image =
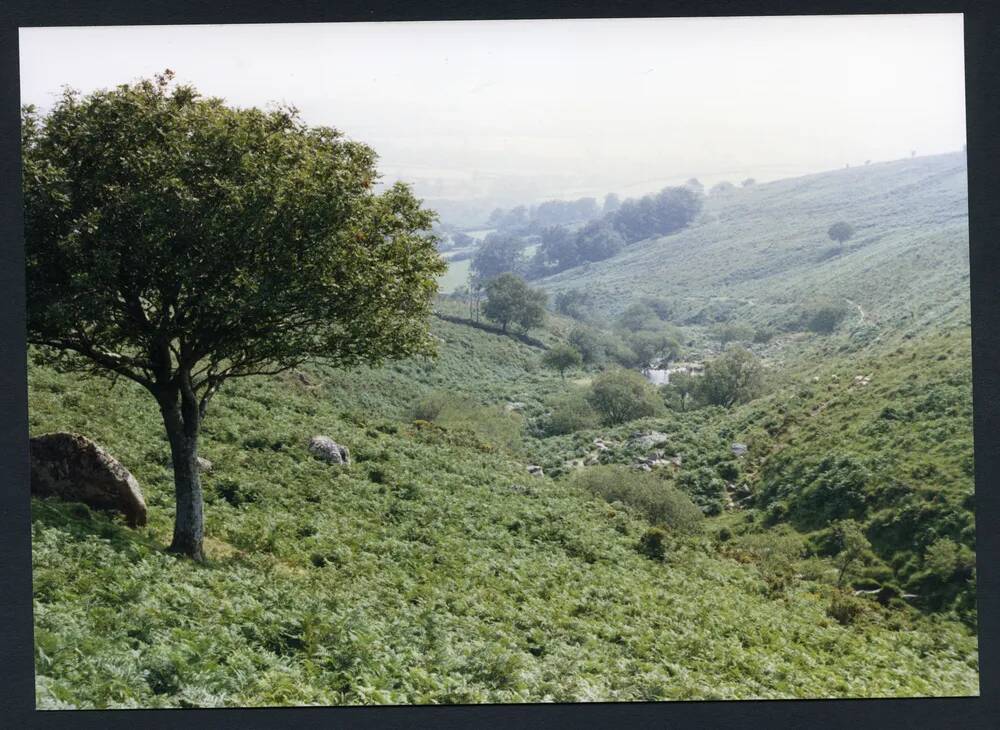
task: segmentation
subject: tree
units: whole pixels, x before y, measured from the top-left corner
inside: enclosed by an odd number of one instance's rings
[[[693,177],[686,181],[685,185],[691,189],[699,195],[704,193],[704,186],[697,178]]]
[[[570,332],[567,339],[572,346],[580,353],[583,363],[590,365],[601,363],[605,357],[605,347],[600,333],[595,329],[584,326],[575,326]]]
[[[525,261],[523,251],[524,246],[522,241],[516,236],[506,233],[490,233],[484,240],[477,250],[470,265],[473,276],[473,287],[481,287],[491,280],[505,273],[519,274],[523,272]]]
[[[681,348],[679,343],[668,328],[663,330],[655,331],[645,330],[632,334],[627,341],[637,360],[636,364],[642,367],[648,367],[657,362],[674,360],[679,356]]]
[[[174,473],[176,512],[171,551],[203,558],[203,499],[197,464],[198,438],[211,400],[228,379],[281,372],[312,358],[324,358],[339,367],[433,351],[426,325],[438,277],[445,269],[430,231],[434,218],[401,183],[375,195],[375,151],[328,127],[306,127],[292,107],[270,111],[229,108],[219,99],[201,97],[191,86],[172,86],[170,71],[155,78],[82,96],[67,89],[44,118],[29,106],[23,110],[22,146],[29,342],[39,347],[39,355],[65,370],[131,380],[146,389],[158,403],[169,441]]]
[[[707,404],[728,407],[751,400],[762,391],[762,369],[758,360],[749,350],[733,345],[721,356],[707,363],[700,387],[701,395]]]
[[[726,181],[722,181],[713,186],[709,191],[709,195],[712,196],[727,195],[731,193],[735,190],[735,186],[730,182]]]
[[[828,235],[830,239],[835,241],[841,246],[854,235],[855,231],[852,225],[843,221],[832,224],[828,230]]]
[[[531,289],[520,277],[508,272],[500,275],[486,284],[485,289],[487,300],[483,308],[484,314],[490,319],[499,323],[505,334],[510,323],[517,323],[525,330],[541,325],[544,321],[546,295],[543,291]]]
[[[640,375],[634,371],[616,369],[607,371],[598,376],[593,382],[587,399],[591,406],[597,411],[605,425],[619,424],[636,419],[655,415],[662,410],[662,405],[657,397],[655,389]]]
[[[661,326],[662,321],[652,307],[645,303],[640,302],[631,305],[619,316],[618,321],[619,326],[624,329],[634,333],[642,330],[653,329]]]
[[[712,327],[712,332],[723,349],[729,342],[746,342],[751,340],[754,335],[754,330],[748,325],[737,322],[723,322]]]
[[[588,311],[592,305],[592,297],[590,293],[582,289],[570,289],[556,293],[554,300],[555,310],[559,313],[577,320],[582,320],[586,319]]]
[[[544,265],[553,266],[556,272],[576,265],[580,262],[576,236],[566,228],[562,226],[551,226],[541,232],[541,243],[537,252],[543,257]]]
[[[575,240],[575,247],[578,258],[571,265],[594,261],[601,261],[617,254],[624,247],[625,242],[621,235],[604,220],[599,220],[586,224],[577,234]]]
[[[606,216],[617,211],[621,205],[621,201],[618,195],[614,193],[608,193],[605,197],[603,203],[602,213]]]
[[[570,345],[564,343],[560,343],[547,350],[542,358],[542,363],[547,367],[557,370],[563,379],[566,370],[575,367],[579,367],[582,363],[582,358],[580,352]]]
[[[663,388],[664,400],[667,406],[684,412],[690,407],[694,407],[698,405],[701,378],[685,372],[675,372],[670,374],[668,384]]]
[[[750,187],[756,184],[756,180],[752,177],[748,177],[742,181],[741,186],[745,188]]]
[[[802,322],[810,331],[823,334],[831,333],[842,322],[849,312],[848,307],[842,303],[827,301],[820,301],[809,305],[802,314]]]
[[[665,235],[685,227],[697,216],[702,206],[702,196],[688,187],[668,187],[655,194],[645,196],[638,200],[629,199],[624,202],[616,213],[611,216],[610,222],[621,235],[626,243],[631,243],[651,237]]]
[[[833,535],[839,549],[836,558],[838,573],[837,586],[841,587],[850,570],[862,560],[870,551],[871,545],[862,530],[860,525],[853,519],[846,519],[838,522],[833,529]]]

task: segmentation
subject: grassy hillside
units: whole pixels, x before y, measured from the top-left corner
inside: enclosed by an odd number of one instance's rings
[[[582,288],[596,297],[599,309],[614,314],[642,295],[673,299],[679,319],[710,320],[722,312],[763,323],[778,320],[818,293],[838,298],[845,297],[862,307],[868,319],[885,324],[939,322],[956,311],[968,312],[968,230],[966,164],[964,152],[875,164],[773,182],[708,197],[699,221],[674,235],[633,244],[613,258],[568,270],[538,283],[551,292]],[[840,219],[851,223],[857,231],[839,254],[826,232],[830,225]]]
[[[343,375],[310,369],[304,379],[281,377],[238,383],[222,392],[207,426],[202,452],[216,465],[206,478],[209,563],[201,567],[165,554],[172,520],[172,487],[166,444],[152,400],[125,383],[108,399],[105,382],[78,381],[35,366],[31,372],[31,431],[81,430],[103,443],[136,474],[150,504],[151,524],[138,532],[80,506],[34,501],[35,603],[39,702],[45,707],[241,705],[318,703],[532,701],[967,694],[977,692],[975,638],[958,623],[868,607],[865,619],[845,628],[825,614],[831,587],[822,581],[801,580],[780,596],[769,595],[759,566],[720,552],[710,536],[673,539],[665,561],[650,560],[635,549],[647,523],[625,505],[608,506],[566,481],[528,477],[523,462],[470,429],[418,425],[390,414],[405,390],[457,384],[460,377],[489,377],[499,398],[556,386],[558,377],[536,372],[534,381],[503,379],[532,354],[524,344],[446,322],[435,327],[447,341],[439,375],[417,384],[398,368]],[[356,463],[341,472],[312,459],[304,447],[312,434],[326,433],[351,447]]]
[[[766,365],[765,394],[743,405],[668,412],[616,426],[582,427],[569,435],[546,436],[544,426],[559,400],[587,388],[596,370],[558,374],[539,365],[543,348],[565,340],[575,321],[553,315],[529,340],[432,317],[440,356],[347,371],[316,364],[282,375],[229,382],[211,404],[199,451],[214,464],[204,476],[208,562],[200,565],[166,554],[173,522],[173,484],[166,438],[154,400],[134,385],[67,376],[33,363],[29,369],[30,433],[75,430],[101,443],[138,478],[150,509],[149,526],[136,530],[81,505],[33,499],[34,596],[38,703],[43,707],[202,706],[970,695],[979,692],[974,604],[972,443],[964,159],[948,154],[771,183],[709,200],[701,223],[672,237],[635,244],[618,257],[546,280],[549,291],[585,286],[611,314],[646,294],[673,300],[687,357],[714,357],[707,324],[727,316],[777,326],[812,296],[849,298],[857,309],[830,335],[784,330],[769,342],[750,345]],[[843,517],[857,520],[872,546],[841,591],[833,527]],[[658,522],[649,504],[671,496],[703,507],[690,530]],[[343,469],[317,462],[305,447],[319,433],[350,447],[354,464]],[[666,434],[655,449],[678,462],[645,475],[629,467],[652,450],[634,438],[654,431]],[[841,254],[829,255],[825,228],[842,217],[859,230]],[[581,474],[620,480],[625,486],[606,499]],[[468,316],[467,305],[441,298],[435,309],[451,317]],[[566,464],[593,456],[597,437],[608,446],[580,472]],[[853,596],[850,589],[892,591],[889,601]],[[750,449],[741,459],[730,448],[737,440]],[[542,465],[546,476],[529,476],[528,464]]]

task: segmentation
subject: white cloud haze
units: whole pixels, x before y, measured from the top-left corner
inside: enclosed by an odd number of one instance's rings
[[[168,67],[201,91],[240,106],[285,102],[297,105],[307,123],[332,125],[377,149],[385,179],[406,178],[426,197],[486,198],[526,202],[542,198],[641,192],[696,176],[706,183],[749,176],[764,180],[881,160],[960,149],[965,141],[962,15],[955,14],[762,18],[524,21],[47,28],[21,29],[21,100],[47,109],[64,83],[85,92],[149,76]]]

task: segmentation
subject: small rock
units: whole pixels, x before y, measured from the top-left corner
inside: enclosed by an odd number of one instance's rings
[[[748,449],[747,445],[739,442],[735,442],[731,444],[731,450],[734,455],[738,457],[742,457],[747,453]]]
[[[96,443],[79,434],[58,432],[41,435],[30,439],[30,493],[43,497],[54,496],[66,501],[81,502],[96,509],[123,513],[130,527],[146,525],[147,510],[143,495],[137,482],[128,470]]]
[[[345,447],[338,444],[328,437],[320,435],[316,435],[311,439],[308,447],[309,452],[315,457],[320,460],[330,464],[343,465],[350,465],[350,459],[349,450]]]
[[[536,477],[540,477],[544,476],[543,468],[538,465],[528,465],[527,470],[530,475]]]

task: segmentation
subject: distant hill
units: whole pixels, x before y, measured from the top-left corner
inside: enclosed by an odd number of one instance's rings
[[[702,215],[692,226],[676,234],[636,243],[610,259],[564,271],[536,283],[553,293],[582,288],[594,295],[599,310],[616,313],[640,296],[655,296],[674,300],[678,317],[697,324],[727,310],[761,324],[779,319],[816,295],[849,299],[879,321],[939,321],[942,316],[968,311],[968,226],[966,160],[963,152],[875,164],[782,180],[708,196]],[[856,231],[840,252],[827,235],[828,226],[842,219],[852,224]]]

